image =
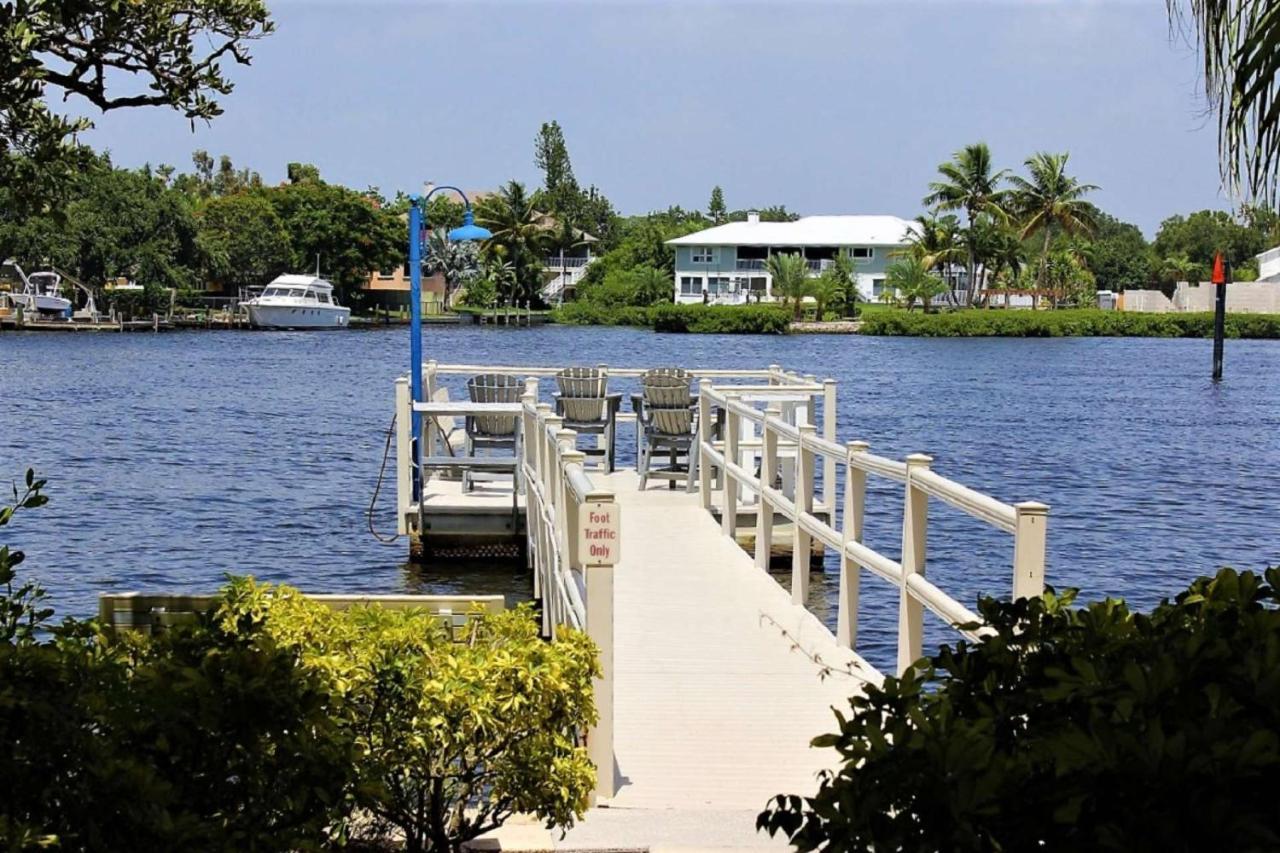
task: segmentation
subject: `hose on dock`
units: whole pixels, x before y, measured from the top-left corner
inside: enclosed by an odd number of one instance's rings
[[[382,545],[394,545],[399,536],[384,537],[375,528],[373,515],[376,504],[385,475],[385,471],[394,435],[396,417],[394,414],[387,430],[383,456],[378,476],[370,503],[367,510],[367,523],[369,531],[374,538]]]

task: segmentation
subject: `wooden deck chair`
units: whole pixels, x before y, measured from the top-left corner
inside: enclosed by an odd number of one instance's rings
[[[589,447],[581,449],[585,455],[603,457],[604,468],[609,472],[614,472],[614,454],[617,411],[621,401],[621,395],[609,396],[608,391],[608,374],[605,368],[570,367],[559,371],[556,376],[559,393],[557,399],[557,411],[564,419],[563,426],[581,435],[603,435],[603,447]]]
[[[466,417],[464,427],[466,434],[466,456],[477,456],[481,452],[506,451],[513,456],[517,454],[518,434],[518,418],[513,415],[474,415]],[[478,403],[518,403],[524,391],[524,383],[519,378],[504,374],[481,374],[468,379],[467,386],[470,401]],[[463,477],[464,491],[471,491],[475,475],[469,473]]]
[[[639,446],[637,450],[641,490],[646,487],[648,479],[652,477],[669,480],[672,489],[678,480],[684,480],[687,490],[692,490],[696,468],[696,428],[693,397],[691,389],[692,375],[680,368],[661,368],[646,372],[641,378],[642,394],[642,410],[639,415],[641,425]],[[669,461],[666,467],[655,467],[654,454]]]

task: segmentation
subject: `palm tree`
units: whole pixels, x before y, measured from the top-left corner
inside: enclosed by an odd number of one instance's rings
[[[948,283],[952,280],[949,273],[953,265],[959,262],[966,254],[965,246],[960,236],[958,219],[952,215],[927,214],[915,217],[915,227],[909,229],[906,237],[907,247],[891,253],[896,257],[912,257],[918,259],[927,269],[939,273]]]
[[[443,308],[446,312],[450,309],[452,299],[460,287],[478,272],[478,265],[474,243],[459,243],[448,240],[446,229],[433,229],[428,235],[428,251],[423,263],[427,275],[441,274],[444,279],[445,285]]]
[[[497,193],[481,199],[477,205],[477,221],[493,233],[486,245],[492,244],[503,247],[515,274],[516,285],[510,295],[513,302],[522,297],[530,299],[540,289],[541,265],[538,260],[552,233],[546,215],[535,207],[523,184],[513,180],[500,188]]]
[[[929,270],[919,258],[909,257],[891,263],[886,270],[886,286],[892,288],[905,302],[909,311],[916,300],[920,300],[926,314],[931,310],[931,300],[945,291],[947,286],[943,279]]]
[[[772,290],[786,301],[793,302],[793,316],[796,321],[801,318],[803,301],[810,291],[810,282],[808,276],[808,265],[803,257],[796,253],[771,254],[767,263],[767,269],[772,279]]]
[[[966,146],[953,154],[953,160],[939,164],[938,171],[942,179],[931,183],[923,204],[945,211],[964,210],[968,228],[973,229],[979,214],[988,213],[1002,219],[1005,215],[1003,204],[1006,193],[998,187],[1007,175],[1007,170],[994,171],[990,149],[985,143],[980,142]],[[979,258],[971,240],[968,255],[968,275],[969,301],[971,305],[977,290],[977,270]]]
[[[1042,286],[1047,270],[1050,244],[1055,230],[1068,235],[1090,234],[1096,229],[1095,208],[1083,198],[1099,187],[1084,183],[1066,173],[1069,153],[1055,154],[1040,152],[1024,161],[1029,177],[1015,176],[1011,177],[1013,206],[1022,222],[1021,237],[1027,239],[1039,232],[1043,237],[1038,280]]]
[[[1189,258],[1186,254],[1178,254],[1164,258],[1159,269],[1160,277],[1166,282],[1175,285],[1179,282],[1198,282],[1202,279],[1204,271],[1203,267]]]
[[[1189,38],[1198,45],[1202,59],[1205,91],[1210,105],[1219,115],[1218,142],[1222,180],[1233,196],[1245,196],[1258,203],[1273,207],[1277,200],[1277,179],[1280,167],[1280,49],[1280,4],[1275,0],[1189,0],[1190,18],[1184,17],[1182,0],[1166,0],[1169,17],[1176,28],[1190,23]]]

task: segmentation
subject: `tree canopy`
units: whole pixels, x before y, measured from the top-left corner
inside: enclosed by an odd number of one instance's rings
[[[223,67],[227,61],[250,64],[249,43],[270,33],[274,27],[263,0],[148,0],[144,2],[98,2],[94,0],[6,0],[0,3],[0,189],[9,216],[39,210],[43,203],[68,183],[88,156],[75,135],[91,126],[87,119],[69,119],[51,112],[47,103],[57,97],[79,97],[103,112],[132,107],[161,106],[172,108],[191,121],[210,120],[222,112],[218,99],[234,88]]]

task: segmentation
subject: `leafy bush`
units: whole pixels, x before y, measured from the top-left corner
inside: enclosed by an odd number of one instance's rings
[[[519,811],[537,815],[553,827],[569,825],[585,811],[595,772],[578,737],[595,719],[591,679],[599,673],[594,644],[583,634],[563,630],[554,644],[542,642],[530,607],[469,621],[464,643],[426,611],[385,611],[375,606],[336,612],[289,589],[233,579],[215,611],[153,636],[103,630],[95,623],[70,620],[53,628],[39,585],[15,583],[22,553],[0,547],[0,846],[11,850],[46,845],[66,850],[316,850],[356,834],[381,838],[386,824],[402,830],[408,851],[451,851]],[[42,505],[41,482],[28,473],[25,491],[0,511],[0,525],[7,525],[14,512]]]
[[[997,633],[978,646],[962,642],[851,700],[852,715],[837,714],[840,731],[814,739],[814,746],[837,748],[844,766],[823,779],[814,797],[780,796],[758,820],[759,827],[786,834],[800,850],[1263,850],[1280,846],[1280,817],[1274,794],[1280,783],[1280,570],[1268,569],[1264,577],[1224,569],[1214,579],[1203,578],[1147,615],[1132,613],[1121,601],[1109,600],[1073,609],[1073,593],[1010,602],[982,601],[979,611]]]
[[[645,265],[622,269],[614,268],[607,270],[601,280],[584,280],[578,287],[578,301],[607,306],[644,306],[673,301],[673,278],[670,272]]]
[[[101,632],[93,622],[50,626],[38,585],[13,586],[21,554],[0,548],[0,612],[6,613],[0,638],[0,779],[0,844],[10,849],[55,845],[62,850],[189,849],[301,850],[319,848],[349,811],[353,777],[350,741],[328,713],[328,686],[301,668],[292,650],[248,644],[203,622],[152,638]],[[0,523],[7,523],[14,510],[42,505],[41,485],[29,472],[26,492],[0,512]]]
[[[621,325],[647,327],[652,325],[651,311],[648,307],[626,306],[608,306],[596,303],[577,301],[564,304],[552,311],[553,322],[569,325]]]
[[[341,723],[355,742],[360,807],[403,832],[407,851],[453,851],[466,841],[498,826],[514,812],[532,813],[553,826],[568,826],[585,811],[595,772],[576,736],[595,721],[591,678],[599,673],[594,644],[583,634],[563,629],[554,644],[543,642],[530,607],[469,620],[465,642],[454,642],[451,627],[425,611],[393,611],[371,606],[336,612],[286,587],[271,588],[243,578],[231,583],[216,619],[222,630],[262,646],[295,650],[307,670],[321,675],[330,688]]]
[[[1148,337],[1208,337],[1212,335],[1213,317],[1212,313],[1143,313],[1079,309],[1033,311],[970,309],[930,315],[893,311],[867,312],[860,332],[870,335],[944,337],[1004,336],[1009,337],[1117,336]],[[1280,338],[1280,315],[1238,314],[1227,314],[1225,332],[1231,338]]]
[[[789,329],[790,315],[784,306],[773,304],[759,304],[736,306],[692,304],[660,304],[647,307],[631,306],[607,306],[584,302],[572,302],[558,308],[551,314],[554,322],[572,325],[624,325],[642,327],[652,327],[655,331],[730,334],[785,334]]]

